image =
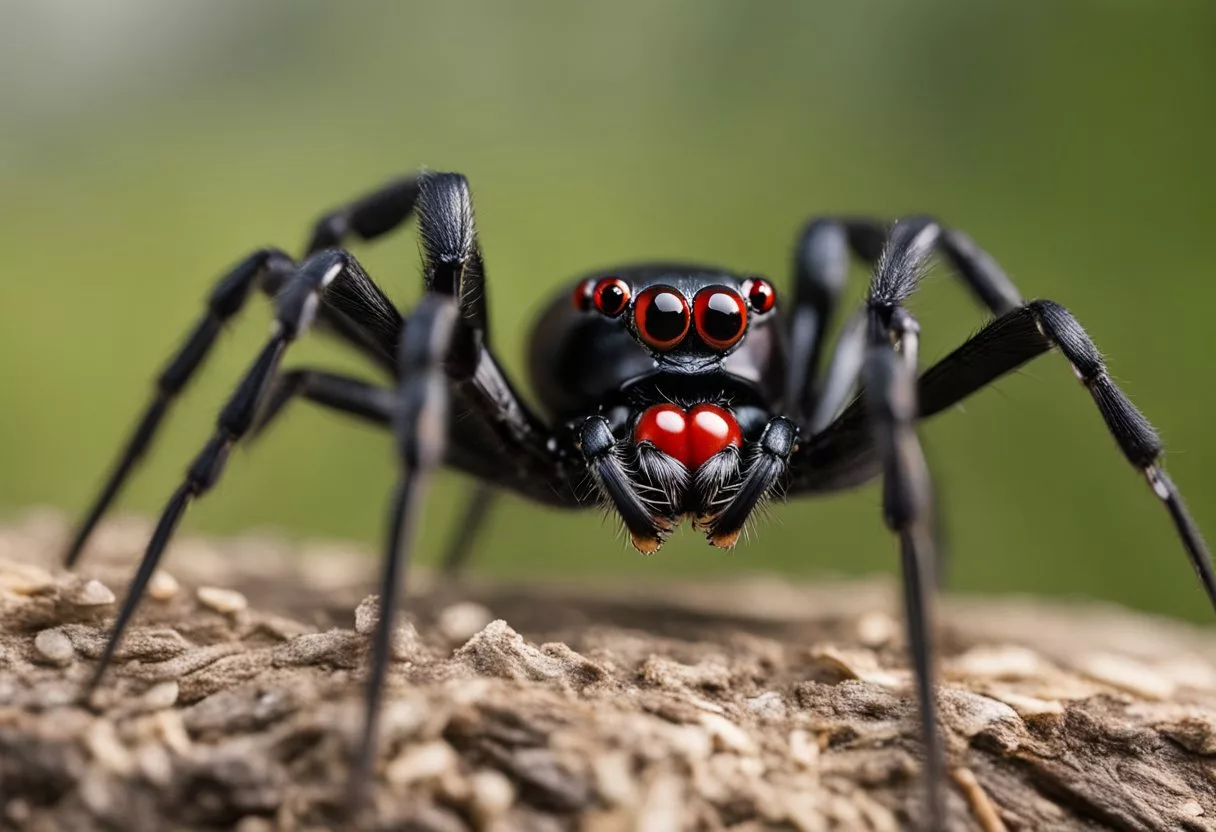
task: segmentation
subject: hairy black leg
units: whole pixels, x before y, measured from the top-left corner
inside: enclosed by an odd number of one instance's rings
[[[691,489],[686,495],[687,511],[692,514],[694,529],[707,532],[715,517],[730,504],[742,485],[744,472],[743,463],[745,453],[754,453],[754,443],[750,443],[744,448],[729,445],[700,465],[692,476]]]
[[[944,229],[938,242],[938,246],[978,299],[996,315],[1003,315],[1023,305],[1023,301],[1017,288],[996,261],[966,234],[956,229]]]
[[[805,228],[795,252],[795,301],[789,323],[789,364],[787,369],[786,406],[813,435],[826,428],[846,404],[860,368],[865,339],[860,326],[849,326],[842,334],[823,383],[817,381],[824,334],[847,274],[850,252],[882,270],[882,256],[890,257],[892,251],[908,251],[895,236],[912,233],[923,234],[916,257],[920,262],[919,273],[905,272],[913,289],[924,270],[930,248],[942,254],[975,297],[997,316],[1023,305],[1019,291],[997,263],[967,235],[959,230],[945,228],[930,217],[915,216],[899,220],[890,228],[893,246],[887,247],[888,228],[878,220],[860,218],[815,220]]]
[[[552,453],[548,446],[549,431],[546,425],[521,398],[489,348],[486,303],[485,269],[478,241],[470,193],[466,178],[455,173],[434,173],[423,177],[417,209],[424,257],[424,283],[427,291],[456,298],[461,313],[448,363],[449,375],[457,386],[457,391],[476,413],[496,430],[502,443],[520,452],[519,457],[544,470],[552,466]]]
[[[788,323],[788,359],[785,402],[789,413],[808,414],[812,405],[818,362],[830,320],[846,281],[850,262],[846,230],[842,223],[828,219],[819,219],[810,223],[802,233],[795,250],[794,261],[795,297]]]
[[[601,492],[609,498],[624,522],[638,551],[649,554],[659,549],[674,525],[669,519],[657,515],[638,492],[626,463],[626,450],[615,438],[607,420],[602,415],[587,417],[578,430],[578,444],[590,474]]]
[[[540,503],[560,507],[576,507],[581,505],[568,478],[568,473],[556,460],[545,470],[520,465],[511,449],[503,447],[493,432],[473,418],[461,418],[455,407],[457,397],[453,396],[445,463],[496,487],[512,491]],[[289,403],[296,397],[384,428],[391,425],[395,392],[361,380],[311,368],[297,368],[280,374],[270,385],[248,438],[260,435],[283,415]]]
[[[845,325],[834,350],[822,385],[819,389],[813,406],[808,415],[807,424],[807,435],[816,435],[834,420],[851,396],[863,365],[868,324],[868,309],[862,308],[855,313]]]
[[[828,328],[847,279],[851,252],[867,262],[875,262],[886,239],[886,228],[874,219],[822,218],[812,221],[803,229],[795,248],[793,265],[795,296],[788,323],[789,359],[786,382],[785,403],[788,412],[804,422],[822,393],[818,388],[818,368]]]
[[[428,290],[456,297],[463,318],[471,328],[479,333],[482,341],[488,339],[488,321],[484,263],[477,234],[470,191],[465,177],[455,173],[434,173],[422,178],[419,205],[419,230],[425,251],[424,280]]]
[[[547,427],[520,398],[488,348],[488,325],[484,263],[477,236],[472,203],[467,181],[461,174],[436,172],[400,179],[322,218],[315,227],[310,249],[337,243],[352,233],[368,240],[392,230],[416,212],[423,251],[424,286],[427,291],[456,298],[461,314],[450,360],[450,376],[461,388],[462,400],[497,429],[502,439],[547,463]],[[353,324],[369,332],[381,359],[395,371],[396,351],[402,324],[400,316],[376,285],[369,280],[345,283],[328,292],[318,314],[320,324],[340,329],[351,341],[358,338],[344,329]]]
[[[311,325],[322,291],[340,275],[350,257],[337,253],[325,253],[309,259],[291,277],[277,296],[274,332],[244,375],[217,419],[216,430],[189,468],[183,481],[164,509],[118,614],[109,640],[92,677],[90,690],[98,685],[169,541],[190,502],[210,490],[218,480],[233,446],[247,433],[253,423],[265,392],[287,346]]]
[[[1186,508],[1180,492],[1159,465],[1165,447],[1153,426],[1112,380],[1099,351],[1077,320],[1063,307],[1049,300],[1036,300],[993,321],[985,329],[925,374],[922,384],[926,391],[922,415],[932,415],[1052,347],[1057,347],[1070,364],[1079,381],[1090,393],[1109,431],[1129,463],[1143,474],[1155,494],[1165,505],[1195,571],[1213,607],[1216,608],[1216,575],[1208,546]]]
[[[395,377],[402,318],[396,308],[375,283],[368,280],[349,282],[328,296],[318,312],[318,328],[335,334],[354,346]],[[410,175],[396,179],[325,214],[315,222],[307,245],[306,256],[346,244],[352,237],[370,241],[396,230],[412,217],[420,192],[421,175]],[[278,291],[276,286],[268,286],[271,295]]]
[[[458,309],[450,297],[428,294],[410,317],[403,334],[401,348],[401,380],[398,388],[394,424],[400,467],[399,481],[392,495],[381,584],[380,613],[372,641],[366,692],[365,718],[350,781],[352,805],[359,803],[371,780],[384,685],[389,663],[394,622],[412,547],[422,515],[422,501],[433,472],[442,464],[447,440],[448,381],[443,368],[457,331]]]
[[[257,437],[282,414],[284,408],[293,398],[300,397],[320,405],[377,425],[386,426],[390,425],[394,398],[391,390],[354,378],[312,368],[298,368],[282,373],[273,380],[264,398],[264,402],[250,431],[250,438]]]
[[[319,330],[335,335],[371,360],[389,376],[396,378],[398,358],[397,353],[402,323],[401,314],[380,288],[353,257],[348,257],[341,279],[330,284],[316,309],[316,325]],[[338,248],[311,255],[311,257],[344,254]]]
[[[474,484],[459,517],[457,525],[442,559],[441,571],[444,578],[449,581],[457,578],[467,564],[473,550],[473,546],[498,498],[498,492],[494,488],[480,481]]]
[[[933,218],[926,216],[912,216],[897,221],[892,228],[891,244],[887,246],[879,260],[878,273],[885,273],[885,278],[871,285],[871,295],[904,298],[914,290],[926,271],[928,250],[933,249],[946,257],[961,280],[979,302],[996,315],[1001,315],[1024,304],[1016,287],[995,260],[962,231],[946,228]],[[904,234],[913,233],[918,237],[914,245],[901,244],[895,238],[895,229],[901,225],[905,230]]]
[[[459,174],[435,172],[404,178],[323,217],[314,231],[312,246],[330,245],[353,233],[368,240],[393,229],[416,212],[423,252],[424,289],[455,298],[461,311],[447,368],[452,385],[452,458],[448,464],[479,476],[491,473],[490,479],[549,504],[574,505],[573,491],[548,446],[549,429],[519,395],[488,348],[485,273],[467,180]],[[401,317],[370,279],[336,284],[328,290],[318,313],[318,325],[343,330],[355,326],[370,334],[374,346],[366,351],[396,374],[397,346],[402,328]],[[357,335],[346,333],[348,340],[357,341]]]
[[[933,694],[932,607],[936,555],[929,475],[914,424],[917,417],[916,378],[919,326],[901,304],[916,290],[940,235],[940,228],[929,218],[912,218],[894,223],[875,267],[861,320],[855,318],[841,342],[842,356],[835,357],[829,383],[833,391],[831,401],[820,401],[819,422],[834,415],[860,374],[866,424],[856,426],[849,437],[874,456],[850,459],[855,466],[865,459],[882,471],[884,520],[900,540],[906,623],[921,717],[921,732],[925,748],[925,774],[928,829],[941,830],[944,822],[944,763]],[[818,437],[813,434],[798,452],[790,485],[798,486],[800,477],[823,476],[808,463]],[[864,357],[857,360],[858,344],[864,344]],[[833,420],[833,427],[845,418]]]
[[[306,250],[306,256],[343,245],[353,237],[371,241],[392,232],[408,221],[414,214],[429,176],[443,179],[451,174],[420,174],[400,177],[325,214],[315,222]],[[402,319],[392,303],[374,283],[368,281],[346,283],[346,290],[332,293],[318,312],[318,322],[321,329],[334,331],[370,356],[380,365],[394,374]],[[266,289],[272,295],[278,291],[279,283],[267,282]]]
[[[1185,506],[1180,492],[1159,465],[1164,446],[1149,422],[1113,382],[1096,347],[1072,314],[1052,301],[1037,300],[994,319],[969,340],[924,373],[918,381],[919,418],[931,417],[1040,355],[1058,347],[1071,364],[1080,382],[1090,393],[1108,429],[1129,462],[1144,475],[1154,493],[1162,500],[1211,604],[1216,608],[1216,574],[1208,547]],[[789,485],[790,494],[804,494],[836,490],[864,483],[878,473],[872,444],[863,431],[865,405],[859,399],[828,429],[806,443],[795,459],[796,472]]]
[[[131,472],[147,450],[169,408],[203,363],[224,325],[240,311],[254,286],[265,280],[269,274],[288,274],[295,265],[285,253],[274,249],[263,249],[246,257],[219,280],[208,298],[206,312],[156,379],[154,396],[144,412],[98,496],[80,524],[65,557],[65,565],[69,568],[75,564],[94,528],[121,490]]]
[[[866,303],[850,320],[842,334],[831,360],[824,386],[819,390],[808,424],[808,435],[813,436],[826,428],[839,414],[849,400],[861,372],[871,310],[876,308],[889,309],[896,307],[915,290],[928,265],[928,259],[939,236],[939,228],[933,221],[921,216],[898,221],[890,228],[886,246],[877,257],[875,269]]]
[[[746,521],[758,503],[778,485],[787,473],[787,463],[797,437],[797,427],[792,421],[783,417],[776,417],[768,422],[758,440],[745,453],[745,472],[741,483],[727,504],[712,519],[708,524],[702,523],[712,544],[720,548],[730,548],[735,544]]]
[[[296,265],[289,256],[278,249],[264,249],[251,254],[218,281],[208,300],[206,313],[157,379],[155,396],[143,414],[97,499],[80,525],[64,559],[67,566],[74,565],[93,530],[147,450],[171,404],[201,366],[225,323],[239,312],[254,286],[274,296],[283,286]],[[389,300],[365,274],[340,284],[319,311],[321,325],[354,344],[389,372],[394,372],[401,319]],[[419,191],[417,177],[408,177],[389,184],[321,218],[315,225],[308,248],[308,255],[336,244],[351,234],[369,240],[395,228],[410,217]]]
[[[488,348],[485,272],[467,180],[459,174],[434,172],[400,179],[318,220],[310,246],[314,248],[338,244],[352,234],[368,240],[391,231],[416,212],[423,251],[423,273],[425,290],[457,299],[461,313],[447,372],[453,383],[450,465],[553,505],[574,505],[573,490],[548,449],[549,428],[523,402]],[[376,356],[396,374],[397,344],[403,327],[400,316],[371,280],[336,286],[328,291],[318,314],[318,325],[341,329],[354,325],[371,333]],[[347,333],[347,341],[358,337]]]
[[[900,307],[916,288],[927,270],[929,258],[940,236],[939,225],[926,217],[913,217],[895,222],[890,228],[886,246],[878,255],[866,302],[845,328],[832,359],[823,395],[817,402],[809,427],[792,459],[787,494],[835,491],[861,485],[880,473],[872,435],[866,424],[863,397],[849,398],[862,372],[874,318],[878,315],[884,327],[890,327],[892,315],[910,318]],[[896,331],[896,337],[915,336],[915,332]]]
[[[885,523],[899,536],[906,624],[921,719],[921,734],[925,749],[924,775],[926,787],[927,828],[935,832],[944,828],[944,756],[938,727],[933,687],[935,678],[932,645],[934,641],[932,595],[936,583],[930,477],[915,429],[917,413],[915,375],[916,351],[916,323],[902,307],[891,310],[889,323],[884,325],[875,319],[864,371],[864,385],[867,411],[883,472],[883,506]],[[889,336],[898,336],[903,352],[897,354]]]
[[[420,176],[410,175],[390,182],[322,216],[314,225],[307,248],[307,253],[312,254],[324,249],[343,246],[352,235],[364,240],[372,240],[394,230],[410,218],[419,195]]]

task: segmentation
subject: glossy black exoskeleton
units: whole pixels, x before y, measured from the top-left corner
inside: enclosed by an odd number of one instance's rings
[[[717,546],[732,546],[747,516],[771,483],[726,515],[727,523],[715,522],[745,481],[744,462],[767,446],[787,457],[797,432],[793,422],[778,416],[785,380],[785,342],[771,284],[761,278],[746,278],[699,265],[655,264],[612,269],[582,278],[555,299],[539,318],[531,340],[529,369],[538,400],[555,423],[564,427],[557,444],[576,454],[622,516],[637,549],[653,553],[683,515],[691,515]]]
[[[794,251],[792,294],[781,304],[768,280],[695,264],[630,265],[585,276],[560,293],[536,324],[528,360],[539,412],[517,393],[490,350],[484,267],[467,182],[459,175],[435,173],[399,179],[320,218],[300,261],[275,248],[256,250],[218,280],[204,314],[157,379],[155,395],[68,551],[70,566],[153,437],[165,413],[202,363],[225,322],[237,314],[254,288],[273,297],[276,327],[218,417],[216,429],[167,503],[91,682],[97,686],[187,504],[214,486],[235,443],[270,424],[288,401],[298,397],[393,429],[400,478],[393,496],[382,580],[382,610],[372,644],[364,729],[352,785],[363,786],[371,768],[395,609],[428,478],[441,464],[469,473],[480,481],[444,566],[452,572],[461,564],[496,492],[511,492],[554,507],[583,508],[606,503],[620,515],[638,549],[653,553],[686,516],[716,546],[732,546],[758,503],[776,495],[791,498],[835,491],[882,477],[884,520],[899,539],[909,641],[922,717],[930,828],[943,823],[943,756],[932,704],[931,608],[936,556],[932,531],[930,480],[914,426],[1054,347],[1066,357],[1122,451],[1166,507],[1206,591],[1216,605],[1216,581],[1206,545],[1159,461],[1163,446],[1153,428],[1112,381],[1099,352],[1069,311],[1048,300],[1025,301],[1001,268],[966,235],[923,216],[888,223],[856,218],[818,219],[804,226]],[[918,324],[904,305],[937,253],[994,317],[963,345],[923,372],[918,372]],[[341,244],[352,238],[377,239],[417,215],[423,248],[424,298],[404,317]],[[286,349],[314,324],[352,345],[395,383],[382,386],[312,368],[279,369]],[[854,255],[873,271],[866,301],[847,321],[827,361],[824,339]]]

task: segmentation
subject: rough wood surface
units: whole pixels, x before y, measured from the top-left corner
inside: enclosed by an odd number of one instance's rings
[[[709,585],[517,588],[478,586],[414,593],[411,621],[398,635],[374,813],[378,828],[429,830],[901,830],[919,817],[917,728],[891,586],[884,582],[801,586],[770,578]],[[347,828],[337,813],[351,740],[358,724],[366,631],[377,613],[368,593],[376,562],[352,546],[290,546],[271,538],[176,543],[100,698],[87,710],[77,698],[148,528],[140,521],[106,526],[77,577],[53,565],[68,528],[57,514],[30,514],[0,529],[0,827],[25,830],[234,828],[243,830]],[[953,600],[944,606],[941,707],[951,758],[950,830],[1216,830],[1216,637],[1209,631],[1109,608],[1068,607],[1024,600]]]

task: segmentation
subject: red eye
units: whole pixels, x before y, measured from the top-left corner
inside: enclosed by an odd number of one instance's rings
[[[614,277],[600,278],[594,285],[592,295],[595,308],[602,314],[609,317],[616,317],[624,311],[628,304],[630,297],[630,291],[628,286],[623,280]]]
[[[743,293],[752,309],[760,314],[766,313],[774,307],[776,300],[775,290],[768,281],[758,278],[745,280],[742,287]]]
[[[663,286],[652,286],[638,296],[635,309],[635,323],[642,340],[653,349],[661,351],[673,348],[681,342],[687,333],[690,325],[690,315],[688,306],[682,295],[673,289]]]
[[[593,294],[595,286],[595,281],[591,280],[585,280],[579,282],[574,288],[571,298],[573,306],[579,311],[586,312],[591,310],[593,302]]]
[[[738,293],[731,289],[720,287],[712,287],[700,290],[694,299],[694,316],[697,329],[703,340],[711,347],[718,350],[727,350],[740,340],[746,328],[746,305]]]

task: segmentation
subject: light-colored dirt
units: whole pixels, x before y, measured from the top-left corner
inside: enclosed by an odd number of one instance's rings
[[[474,586],[426,592],[420,575],[397,641],[372,820],[381,829],[451,830],[901,830],[919,817],[917,725],[891,586],[881,582],[809,587],[768,579],[697,585],[598,588]],[[174,546],[100,696],[86,709],[78,697],[148,529],[139,521],[105,527],[77,577],[54,566],[68,529],[59,515],[40,512],[0,528],[0,827],[26,830],[309,829],[348,828],[340,813],[351,741],[359,723],[366,630],[376,615],[368,594],[376,569],[374,558],[349,546],[289,546],[270,537],[211,542],[184,539]],[[944,607],[941,707],[953,770],[949,801],[952,830],[1216,830],[1216,636],[1196,628],[1110,609],[1075,609],[1030,601],[953,601]]]

